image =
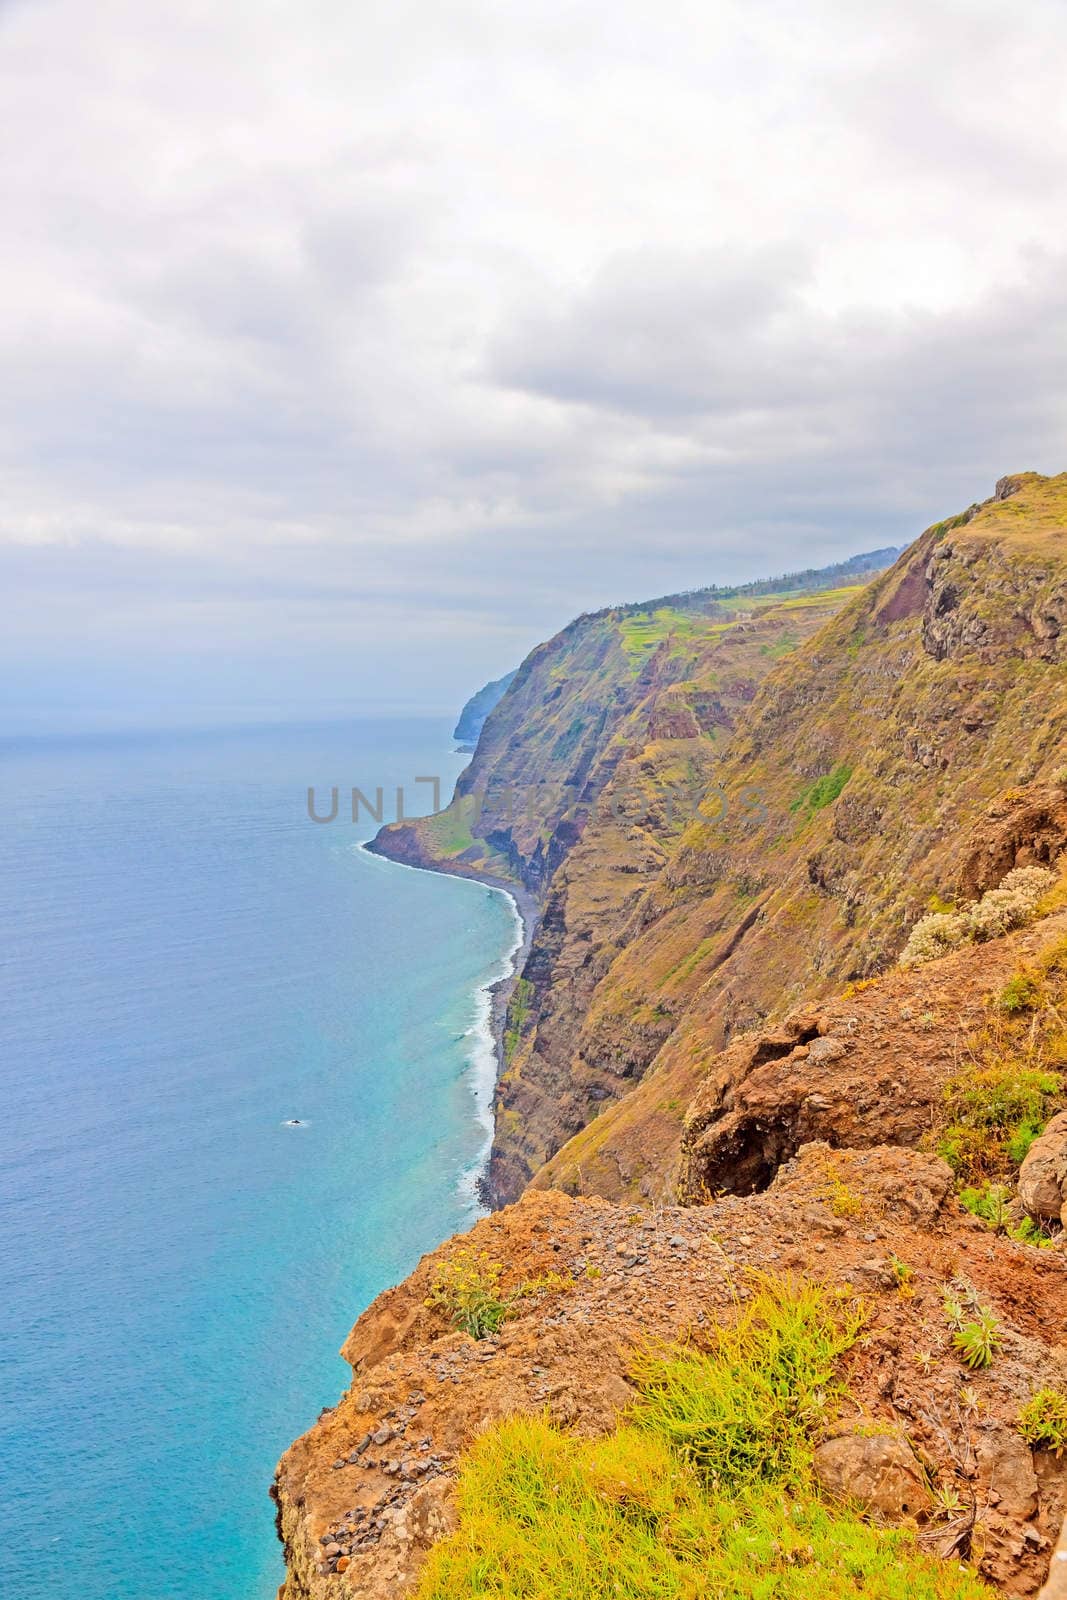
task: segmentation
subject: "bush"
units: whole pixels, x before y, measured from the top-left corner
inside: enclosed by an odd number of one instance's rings
[[[1057,880],[1056,874],[1043,867],[1032,866],[1014,869],[1006,875],[999,886],[986,892],[980,899],[957,911],[928,913],[915,924],[899,960],[899,965],[906,968],[922,965],[970,942],[989,940],[1024,925],[1032,919],[1042,897]]]
[[[1052,1451],[1058,1456],[1067,1448],[1067,1395],[1050,1388],[1043,1388],[1037,1392],[1021,1410],[1018,1419],[1018,1431],[1031,1446]]]

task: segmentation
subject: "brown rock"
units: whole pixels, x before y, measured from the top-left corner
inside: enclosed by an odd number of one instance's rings
[[[820,1444],[815,1453],[815,1475],[825,1491],[835,1498],[856,1501],[867,1510],[891,1519],[913,1516],[925,1508],[929,1501],[929,1494],[914,1454],[902,1439],[886,1435],[844,1434]]]
[[[1020,1436],[1009,1430],[998,1429],[979,1439],[976,1449],[980,1481],[986,1485],[990,1501],[1006,1516],[1025,1520],[1033,1516],[1037,1508],[1039,1484],[1034,1469],[1032,1452]]]
[[[1019,1196],[1028,1213],[1038,1220],[1064,1220],[1067,1213],[1067,1112],[1063,1112],[1052,1119],[1028,1152],[1019,1173]]]

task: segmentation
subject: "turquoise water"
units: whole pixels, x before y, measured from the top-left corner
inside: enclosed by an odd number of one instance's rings
[[[356,848],[375,826],[344,819],[322,827],[307,820],[306,787],[405,785],[412,812],[417,774],[440,773],[446,794],[464,759],[451,754],[446,723],[358,724],[195,735],[8,742],[0,746],[0,1090],[2,1097],[0,1372],[3,1382],[0,1594],[22,1600],[272,1600],[282,1573],[267,1492],[277,1455],[345,1387],[349,1374],[336,1352],[357,1312],[434,1244],[477,1214],[470,1178],[483,1151],[489,1074],[481,986],[503,969],[517,930],[511,900],[478,885],[397,867]]]

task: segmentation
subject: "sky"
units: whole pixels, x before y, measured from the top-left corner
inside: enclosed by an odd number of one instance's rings
[[[231,0],[148,7],[140,0],[0,0],[0,605],[0,731],[450,710],[584,608],[812,565],[913,537],[927,524],[986,496],[1004,472],[1067,469],[1067,9],[1060,0],[898,0],[878,7],[847,0],[390,0]]]

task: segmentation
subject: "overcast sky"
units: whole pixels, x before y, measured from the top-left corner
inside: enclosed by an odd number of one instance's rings
[[[0,362],[1,722],[13,728],[64,718],[140,722],[453,706],[581,609],[701,583],[772,573],[911,538],[927,523],[988,494],[1002,472],[1067,468],[1067,7],[1062,2],[778,0],[229,0],[166,6],[138,0],[0,0]]]

